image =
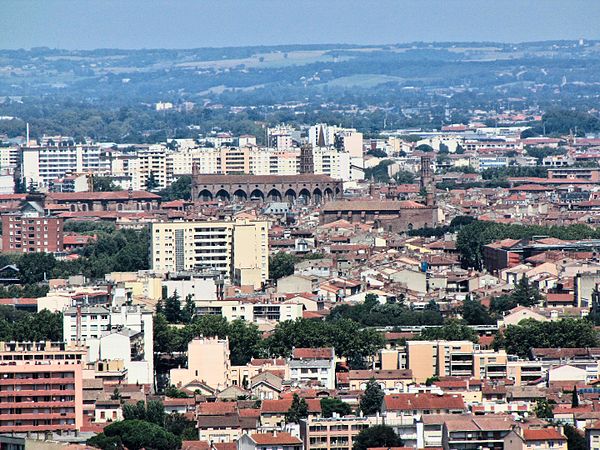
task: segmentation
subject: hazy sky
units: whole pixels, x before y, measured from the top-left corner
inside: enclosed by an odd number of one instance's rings
[[[511,42],[556,39],[600,39],[600,0],[236,0],[0,0],[0,48],[28,48],[38,46],[75,49],[110,48],[179,48],[308,43],[392,43],[418,41],[502,41]]]

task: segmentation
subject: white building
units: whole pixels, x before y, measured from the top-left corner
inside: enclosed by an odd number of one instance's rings
[[[77,343],[85,345],[89,348],[88,362],[110,359],[122,359],[130,375],[129,382],[136,382],[152,384],[154,371],[153,362],[153,313],[142,305],[122,305],[109,307],[105,306],[96,306],[70,307],[63,312],[63,335],[66,343]],[[124,298],[124,292],[117,290],[114,298]]]

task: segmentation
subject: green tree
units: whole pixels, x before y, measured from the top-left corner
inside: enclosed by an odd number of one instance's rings
[[[482,305],[480,301],[472,299],[469,295],[463,302],[462,311],[462,316],[465,321],[470,325],[487,325],[497,323],[490,315],[487,309]]]
[[[291,275],[294,273],[294,266],[298,259],[293,255],[282,252],[279,252],[269,258],[269,270],[271,279],[276,280],[283,277]]]
[[[169,386],[165,389],[165,396],[171,398],[188,398],[188,395],[184,392],[180,390],[176,387],[173,385]]]
[[[473,342],[478,342],[478,334],[471,328],[456,320],[450,320],[440,327],[425,328],[420,334],[419,339],[424,340],[469,340]]]
[[[538,399],[534,408],[534,414],[539,418],[548,419],[554,417],[553,410],[554,404],[546,399]]]
[[[577,387],[576,385],[573,386],[572,399],[572,407],[575,408],[579,407],[579,398],[578,394]]]
[[[194,317],[196,306],[195,308],[195,303],[190,293],[186,297],[184,306],[181,315],[182,321],[185,323],[190,323]]]
[[[116,185],[110,177],[101,177],[93,176],[93,192],[102,192],[121,191],[122,189],[120,186]]]
[[[416,147],[415,150],[422,152],[433,152],[434,150],[430,145],[426,144],[421,144]]]
[[[564,434],[567,439],[567,446],[568,450],[587,450],[588,446],[586,440],[576,428],[569,424],[565,424],[564,429]]]
[[[181,447],[181,439],[156,424],[141,420],[123,420],[109,425],[105,427],[103,432],[88,440],[88,444],[101,449],[107,450],[127,448],[129,450],[175,450]]]
[[[164,307],[164,313],[165,317],[169,323],[178,323],[182,320],[181,302],[178,294],[175,290],[173,294],[165,300]]]
[[[177,413],[171,413],[166,416],[165,423],[165,430],[173,434],[173,435],[181,437],[182,440],[190,440],[194,441],[198,440],[198,432],[196,428],[196,422],[192,420],[187,419],[185,415]]]
[[[159,184],[154,173],[155,172],[150,172],[147,178],[146,183],[146,191],[150,191],[154,190],[159,187]]]
[[[166,188],[162,190],[158,193],[161,197],[162,201],[183,200],[191,200],[191,194],[192,178],[188,175],[180,176],[180,177]]]
[[[366,388],[363,394],[360,399],[359,408],[363,413],[365,415],[373,415],[381,410],[382,403],[385,395],[383,391],[375,379],[371,379],[367,384]]]
[[[403,441],[398,437],[392,427],[385,425],[374,425],[376,426],[371,426],[361,431],[354,440],[353,450],[366,450],[370,448],[385,448],[400,447],[404,445]]]
[[[544,297],[535,286],[532,285],[527,277],[523,276],[517,283],[515,288],[511,295],[511,296],[516,304],[525,306],[527,307],[539,305],[544,301]]]
[[[298,394],[294,393],[292,403],[286,415],[286,423],[299,423],[300,419],[304,419],[308,417],[308,407],[307,403],[305,399],[298,396]]]
[[[352,409],[349,405],[338,398],[332,397],[323,397],[320,402],[322,412],[322,416],[327,418],[333,416],[333,413],[337,413],[339,416],[343,417],[352,413]]]

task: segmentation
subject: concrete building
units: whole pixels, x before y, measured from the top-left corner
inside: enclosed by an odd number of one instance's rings
[[[215,337],[197,338],[189,342],[188,347],[188,368],[171,369],[170,374],[170,384],[181,387],[186,385],[193,381],[199,381],[205,383],[212,388],[220,390],[232,385],[230,378],[230,354],[228,338],[224,339],[219,339]]]
[[[78,343],[89,346],[87,361],[91,363],[115,359],[123,361],[130,376],[129,382],[139,382],[145,384],[152,384],[154,377],[154,368],[153,317],[152,312],[141,305],[107,306],[94,306],[72,307],[65,310],[63,314],[63,335],[66,342],[71,343]]]
[[[266,433],[244,434],[241,436],[237,443],[237,450],[302,450],[305,448],[301,440],[287,432],[278,432],[276,433]]]
[[[290,379],[299,385],[304,385],[317,383],[321,386],[327,389],[335,389],[335,353],[333,348],[295,348],[292,353],[292,356],[289,362],[290,372]]]
[[[153,270],[164,272],[179,272],[189,270],[211,270],[220,273],[225,279],[240,285],[251,285],[258,289],[268,278],[268,221],[204,222],[194,221],[192,222],[175,222],[153,223],[151,227],[151,264]]]
[[[371,426],[383,424],[381,417],[356,417],[311,418],[303,419],[300,422],[300,435],[306,449],[317,448],[330,450],[334,449],[347,450],[352,450],[356,436],[363,430]]]
[[[67,347],[64,343],[38,342],[0,342],[0,356],[2,360],[0,367],[0,433],[28,433],[67,432],[79,430],[83,422],[83,399],[82,376],[84,348]]]
[[[200,299],[195,300],[196,312],[197,315],[219,315],[226,318],[229,322],[238,319],[258,324],[266,324],[283,321],[299,319],[303,317],[303,304],[296,301],[289,301],[283,302],[271,301],[266,299],[262,300],[240,299],[233,298],[231,299],[207,300]]]
[[[21,173],[24,183],[28,186],[32,184],[37,187],[47,187],[52,180],[63,177],[67,174],[87,172],[96,173],[105,172],[101,161],[102,147],[95,145],[64,145],[60,142],[53,145],[47,145],[31,147],[22,147],[21,152]]]
[[[470,341],[407,341],[406,354],[407,368],[411,370],[415,381],[421,383],[434,376],[460,376],[473,377],[477,379],[500,379],[506,377],[508,357],[504,351],[500,352],[481,350],[478,345]]]
[[[46,215],[43,209],[37,202],[29,201],[21,208],[20,214],[3,214],[1,218],[2,222],[2,249],[4,252],[27,253],[41,252],[52,253],[63,251],[64,243],[63,219]]]

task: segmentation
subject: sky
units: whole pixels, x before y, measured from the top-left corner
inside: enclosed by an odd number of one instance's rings
[[[600,39],[600,0],[236,0],[0,0],[0,49],[43,47],[71,49],[117,48],[185,48],[259,45],[332,43],[385,44],[421,41],[489,41],[514,42],[564,39]]]

